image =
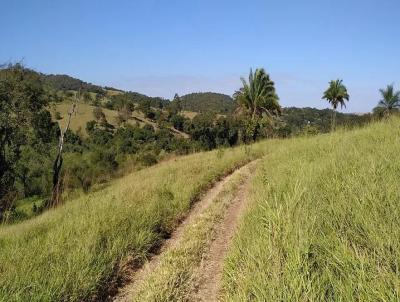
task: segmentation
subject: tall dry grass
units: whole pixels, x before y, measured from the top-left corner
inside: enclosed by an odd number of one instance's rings
[[[400,301],[400,119],[395,118],[388,121],[374,124],[366,128],[347,132],[341,131],[331,134],[309,138],[294,139],[280,145],[264,159],[252,185],[251,202],[224,268],[224,301]]]
[[[268,150],[266,142],[252,145],[250,152],[241,147],[219,151],[207,152],[181,157],[131,174],[113,182],[106,188],[67,202],[64,206],[46,212],[40,216],[16,225],[0,227],[0,301],[77,301],[88,298],[97,293],[100,289],[108,287],[118,265],[129,256],[139,263],[143,261],[160,240],[174,229],[180,219],[189,211],[191,204],[199,194],[213,182],[230,171],[250,160],[260,156]]]

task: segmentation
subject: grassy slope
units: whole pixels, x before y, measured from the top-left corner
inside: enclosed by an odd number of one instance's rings
[[[145,169],[115,181],[107,188],[70,201],[63,206],[17,225],[0,227],[0,301],[77,301],[92,295],[109,279],[120,260],[130,255],[138,262],[143,261],[151,248],[155,246],[162,236],[174,228],[178,220],[188,212],[191,203],[198,193],[222,175],[249,160],[259,156],[266,151],[266,142],[253,145],[250,152],[242,147],[233,149],[213,151],[186,156]]]
[[[198,113],[197,112],[189,111],[182,111],[181,113],[183,116],[192,120],[197,114],[198,116]]]
[[[86,125],[88,121],[94,120],[93,110],[95,107],[91,105],[84,103],[79,103],[77,107],[77,111],[75,116],[71,120],[71,128],[74,132],[81,128],[82,133],[86,135]],[[154,122],[144,117],[143,113],[136,111],[134,111],[130,120],[129,121],[130,124],[135,125],[137,122],[142,128],[146,123],[154,127],[154,129],[158,129],[158,125]],[[65,102],[55,105],[56,111],[60,112],[62,118],[64,119],[58,121],[60,125],[64,128],[68,120],[67,117],[71,107],[71,103]],[[108,122],[116,127],[117,125],[116,119],[118,115],[118,111],[102,108]],[[173,133],[179,137],[188,138],[189,136],[185,133],[170,127]]]
[[[75,131],[81,129],[86,135],[86,123],[94,119],[93,111],[94,107],[88,104],[83,103],[79,103],[77,107],[77,111],[76,115],[72,117],[71,124],[71,129]],[[56,111],[59,111],[63,119],[59,121],[60,125],[64,128],[67,122],[68,113],[71,107],[71,103],[64,102],[56,105]],[[116,117],[118,116],[118,112],[113,110],[102,108],[108,122],[116,127]],[[134,112],[131,117],[136,117],[140,119],[140,120],[144,120],[144,117],[138,112]],[[130,123],[135,124],[137,120],[131,118]],[[145,123],[141,121],[138,121],[142,127]],[[155,127],[155,123],[147,122]]]
[[[400,301],[400,192],[399,188],[400,172],[400,119],[394,119],[387,122],[375,124],[364,129],[315,137],[292,140],[280,146],[264,160],[255,178],[250,198],[251,206],[246,215],[225,265],[224,274],[224,296],[227,301]]]

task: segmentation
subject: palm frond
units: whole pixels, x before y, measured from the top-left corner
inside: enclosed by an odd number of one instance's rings
[[[248,77],[248,81],[241,77],[242,87],[239,91],[235,92],[234,97],[238,104],[242,107],[244,107],[245,111],[252,115],[252,119],[256,115],[261,116],[262,111],[268,110],[276,112],[280,112],[279,98],[276,93],[274,86],[274,82],[270,80],[270,78],[263,68],[259,68],[254,71],[251,69]]]

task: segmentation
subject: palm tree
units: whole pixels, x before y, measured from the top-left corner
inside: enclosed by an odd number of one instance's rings
[[[240,109],[244,110],[251,118],[252,121],[261,116],[263,112],[270,116],[280,112],[279,98],[276,93],[273,80],[272,82],[269,76],[262,67],[261,69],[256,69],[254,74],[250,68],[250,71],[248,83],[244,78],[240,78],[244,86],[240,90],[235,92],[234,98],[240,106]]]
[[[393,84],[389,85],[388,84],[386,89],[381,89],[379,90],[382,96],[382,100],[380,100],[377,106],[374,110],[375,111],[383,110],[384,114],[387,116],[393,112],[398,111],[400,108],[400,91],[395,91],[394,88]]]
[[[336,129],[335,128],[336,120],[336,111],[339,104],[340,104],[341,108],[346,107],[345,102],[346,100],[349,101],[349,95],[347,91],[347,89],[344,85],[342,80],[338,79],[337,80],[333,80],[329,82],[329,86],[328,88],[324,93],[322,98],[328,100],[328,101],[332,106],[333,110],[332,117],[332,130]]]

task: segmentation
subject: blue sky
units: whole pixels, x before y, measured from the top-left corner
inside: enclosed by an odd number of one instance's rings
[[[250,68],[264,67],[276,83],[278,93],[284,106],[311,106],[321,108],[328,106],[320,98],[330,79],[342,78],[347,86],[351,97],[347,110],[351,112],[369,112],[379,100],[378,89],[394,82],[400,89],[400,1],[396,0],[327,0],[283,1],[183,0],[104,1],[84,0],[79,1],[41,0],[0,0],[0,33],[1,39],[0,62],[23,61],[27,66],[43,72],[68,74],[96,84],[109,85],[150,95],[171,98],[175,92],[181,94],[200,91],[212,91],[231,94],[240,87],[240,76],[246,76]]]

